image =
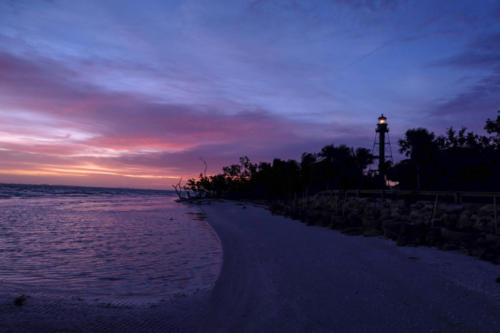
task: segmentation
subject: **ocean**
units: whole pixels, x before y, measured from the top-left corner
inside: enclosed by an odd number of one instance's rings
[[[212,287],[219,273],[222,261],[222,249],[216,234],[203,218],[203,214],[195,207],[175,202],[176,195],[169,191],[75,187],[69,186],[24,185],[0,184],[0,291],[15,294],[35,295],[54,298],[71,298],[90,302],[127,303],[154,303],[176,295],[186,295]]]

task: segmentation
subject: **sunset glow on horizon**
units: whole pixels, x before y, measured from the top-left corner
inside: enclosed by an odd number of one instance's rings
[[[206,160],[210,174],[246,155],[254,162],[269,161],[274,157],[298,159],[303,152],[315,152],[330,143],[371,148],[379,114],[387,115],[394,152],[398,139],[407,128],[422,127],[442,134],[450,126],[467,128],[480,132],[487,118],[493,118],[500,107],[500,6],[497,1],[398,1],[394,0],[336,1],[148,1],[134,2],[110,1],[3,1],[0,5],[0,183],[24,183],[151,188],[168,188],[179,180],[198,176]]]

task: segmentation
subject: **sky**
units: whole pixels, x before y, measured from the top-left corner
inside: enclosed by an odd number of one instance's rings
[[[237,0],[219,1],[125,1],[121,0],[49,1],[0,0],[0,182],[152,188],[168,188],[179,180],[197,176],[207,163],[210,174],[246,155],[254,162],[271,161],[274,157],[300,159],[302,152],[317,152],[327,144],[372,148],[377,118],[382,112],[388,119],[393,153],[397,159],[398,141],[407,129],[424,127],[441,135],[449,127],[465,127],[480,133],[487,118],[495,118],[500,106],[500,3],[496,0],[415,0],[243,1]]]

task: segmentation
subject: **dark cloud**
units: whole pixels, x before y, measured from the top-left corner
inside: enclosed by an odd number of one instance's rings
[[[498,6],[494,11],[494,17],[498,20],[500,20],[500,6]]]
[[[469,47],[472,49],[476,48],[482,50],[492,51],[495,52],[500,52],[500,33],[494,33],[496,34],[491,34],[486,36],[482,36],[478,38],[469,44]]]
[[[332,0],[328,0],[324,2],[330,2],[334,4],[338,4],[347,6],[352,7],[356,9],[367,9],[372,11],[379,10],[387,10],[385,9],[393,10],[405,4],[409,1],[405,0]],[[299,9],[306,10],[311,7],[314,7],[315,4],[310,1],[297,1],[263,0],[255,0],[250,3],[249,7],[256,8],[271,3],[286,5],[287,7],[291,7],[295,9]],[[319,2],[318,1],[316,4],[317,6]]]
[[[465,50],[458,54],[444,59],[438,60],[430,65],[437,66],[468,67],[481,68],[494,68],[500,66],[500,32],[477,38],[470,42],[465,49]]]
[[[498,54],[494,53],[483,53],[475,51],[469,51],[440,61],[435,64],[440,65],[460,67],[492,68],[490,67],[495,66],[500,65],[500,50]]]
[[[446,116],[455,115],[456,117],[465,117],[470,121],[477,119],[485,120],[486,118],[491,116],[496,110],[500,109],[500,71],[498,68],[489,75],[476,83],[461,93],[454,96],[450,99],[439,104],[434,111],[434,114],[438,116]],[[477,125],[476,121],[467,123]],[[461,118],[463,122],[465,119]]]
[[[433,111],[432,114],[439,117],[444,117],[448,118],[454,115],[459,119],[466,120],[474,126],[478,125],[474,118],[483,120],[492,114],[495,110],[500,109],[500,33],[494,33],[488,35],[479,37],[468,43],[467,48],[459,54],[439,61],[432,65],[441,66],[463,69],[466,70],[472,69],[484,71],[482,78],[478,80],[463,91],[448,99],[439,103]]]
[[[338,3],[350,6],[359,9],[367,9],[372,11],[381,10],[393,10],[398,8],[398,7],[407,3],[407,1],[403,0],[333,0],[334,3]]]

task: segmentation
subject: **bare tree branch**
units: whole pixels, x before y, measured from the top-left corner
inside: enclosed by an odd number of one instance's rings
[[[206,177],[206,174],[208,166],[206,160],[201,157],[199,159],[203,162],[204,166],[203,176]]]
[[[174,188],[174,189],[176,193],[179,198],[179,200],[183,200],[184,198],[182,196],[182,184],[181,186],[182,181],[182,177],[178,180],[180,181],[176,184],[171,186]]]

